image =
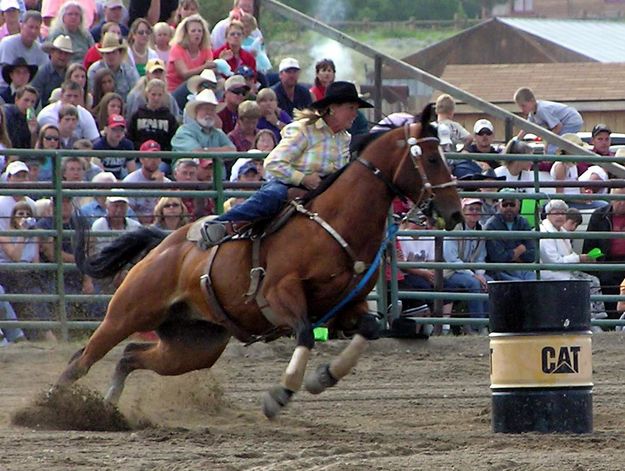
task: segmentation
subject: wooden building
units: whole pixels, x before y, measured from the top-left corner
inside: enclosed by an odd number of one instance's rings
[[[619,18],[625,16],[625,0],[508,0],[506,3],[495,5],[491,12],[493,16],[521,16],[526,17],[531,16],[545,18]]]
[[[625,82],[617,79],[625,74],[625,63],[587,63],[473,65],[451,65],[447,67],[441,78],[450,83],[509,111],[519,113],[518,107],[513,101],[513,95],[518,88],[526,86],[533,89],[537,98],[569,104],[578,110],[584,118],[584,130],[590,131],[597,122],[607,123],[614,132],[625,132]],[[476,119],[489,118],[494,124],[497,140],[504,141],[505,124],[461,102],[457,102],[455,119],[471,132]],[[436,91],[431,98],[435,100],[441,93]]]

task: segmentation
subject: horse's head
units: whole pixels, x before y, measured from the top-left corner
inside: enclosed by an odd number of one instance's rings
[[[396,129],[388,134],[393,136],[398,144],[393,149],[391,159],[397,163],[394,165],[392,182],[401,192],[419,207],[436,219],[442,217],[445,223],[445,229],[450,230],[463,220],[461,204],[456,187],[456,182],[452,177],[441,150],[436,128],[431,122],[431,117],[434,105],[430,104],[423,111],[419,122],[407,124],[402,129]]]

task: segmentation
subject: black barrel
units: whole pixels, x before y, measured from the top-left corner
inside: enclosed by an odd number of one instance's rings
[[[591,433],[593,429],[592,398],[592,333],[590,329],[590,283],[586,281],[569,280],[565,281],[505,281],[488,283],[490,306],[490,353],[492,404],[492,426],[494,432],[513,433],[535,432],[552,433]]]

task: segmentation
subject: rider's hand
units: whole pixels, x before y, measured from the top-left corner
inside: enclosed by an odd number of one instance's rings
[[[321,182],[321,179],[318,173],[314,173],[304,177],[301,182],[301,185],[306,188],[310,190],[312,190],[318,187]]]

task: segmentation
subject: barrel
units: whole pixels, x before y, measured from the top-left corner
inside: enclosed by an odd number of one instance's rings
[[[592,398],[592,333],[590,329],[590,282],[579,280],[559,281],[497,281],[488,283],[490,306],[490,369],[492,400],[492,428],[494,432],[509,433],[540,432],[545,433],[591,433],[593,429]]]

